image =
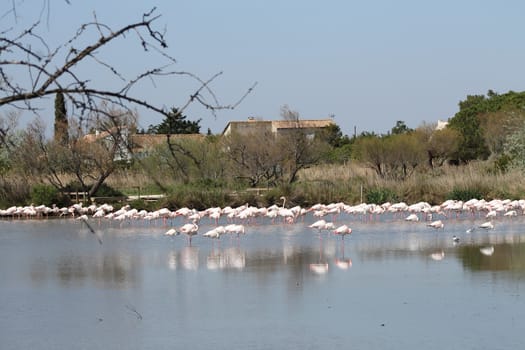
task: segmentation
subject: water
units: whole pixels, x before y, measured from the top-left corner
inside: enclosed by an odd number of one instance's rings
[[[434,230],[421,223],[392,222],[389,218],[375,224],[342,217],[338,221],[350,224],[355,231],[344,240],[324,233],[320,241],[316,232],[307,227],[312,219],[292,225],[270,224],[248,226],[246,235],[239,238],[223,237],[217,242],[196,235],[190,247],[184,237],[165,237],[163,225],[100,223],[92,222],[96,236],[76,220],[56,220],[0,221],[0,349],[232,349],[442,349],[517,349],[522,347],[525,324],[525,218],[501,219],[494,230],[466,233],[467,228],[480,222],[466,219],[445,222],[445,230]],[[493,247],[493,255],[484,255],[479,249]],[[460,236],[460,244],[453,244],[452,235]],[[201,233],[210,228],[201,222]]]

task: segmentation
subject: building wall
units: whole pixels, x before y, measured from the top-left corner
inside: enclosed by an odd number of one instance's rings
[[[223,135],[228,135],[234,133],[244,135],[256,133],[258,134],[269,133],[277,134],[284,133],[291,130],[296,130],[296,128],[300,128],[307,133],[313,133],[333,123],[333,120],[301,120],[297,122],[293,121],[271,121],[249,120],[247,121],[237,121],[229,123],[223,132]]]
[[[271,132],[272,128],[272,121],[250,121],[245,122],[230,122],[227,127],[223,133],[223,135],[228,135],[234,133],[244,135],[252,133],[258,133]]]

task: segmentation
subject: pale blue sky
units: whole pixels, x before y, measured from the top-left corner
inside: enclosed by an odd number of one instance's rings
[[[213,85],[219,99],[227,105],[243,94],[254,82],[258,82],[257,87],[236,110],[219,112],[216,119],[203,109],[193,108],[187,110],[188,119],[202,118],[202,131],[221,132],[228,121],[246,119],[251,116],[267,119],[280,119],[280,107],[287,104],[304,119],[318,119],[333,115],[345,134],[352,135],[355,125],[358,133],[362,131],[386,132],[400,119],[410,127],[451,118],[458,111],[458,102],[470,94],[484,94],[490,89],[500,93],[525,90],[524,1],[448,0],[434,1],[412,0],[331,1],[285,0],[221,0],[168,0],[146,1],[97,0],[87,1],[71,0],[71,6],[56,0],[51,5],[49,21],[42,29],[42,33],[60,42],[69,37],[79,23],[90,20],[95,10],[99,20],[115,27],[139,19],[142,13],[155,6],[162,17],[156,22],[160,29],[166,27],[170,54],[179,61],[175,69],[189,71],[206,78],[220,71],[225,72]],[[155,103],[170,106],[180,104],[192,92],[190,84],[173,79],[136,92]],[[41,0],[25,1],[20,7],[18,25],[37,17]],[[124,65],[134,69],[144,63],[138,60],[122,46],[103,53],[123,58]],[[139,122],[143,127],[160,122],[163,117],[149,113],[141,113]],[[104,77],[95,75],[93,79],[103,81]],[[40,4],[29,9],[27,3]],[[3,18],[4,25],[13,18]]]

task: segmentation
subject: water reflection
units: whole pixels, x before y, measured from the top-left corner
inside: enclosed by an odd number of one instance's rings
[[[439,261],[443,260],[445,256],[445,252],[443,250],[439,250],[439,251],[434,252],[430,254],[430,256],[432,260]]]
[[[199,248],[195,246],[187,246],[182,249],[180,253],[181,261],[181,265],[184,269],[189,270],[197,270],[199,266]]]
[[[335,266],[342,270],[347,270],[352,267],[352,261],[349,257],[345,257],[345,242],[343,238],[341,241],[341,256],[337,257],[336,257],[334,262]]]
[[[494,252],[494,248],[493,246],[490,246],[486,247],[482,247],[480,248],[480,252],[484,255],[488,256],[492,256]]]
[[[319,238],[319,252],[317,261],[313,262],[309,264],[309,268],[314,274],[318,274],[320,275],[325,274],[328,272],[329,266],[328,262],[324,259],[323,254],[323,240]],[[330,249],[329,252],[333,252]]]
[[[80,348],[176,348],[207,349],[211,347],[250,348],[344,348],[346,344],[354,344],[357,348],[382,349],[387,339],[402,344],[405,349],[418,349],[423,344],[435,344],[429,348],[441,348],[453,343],[458,348],[520,348],[524,311],[525,240],[519,226],[505,227],[501,224],[493,231],[465,232],[470,223],[448,223],[444,232],[428,231],[425,225],[355,224],[353,235],[345,237],[344,246],[339,237],[324,235],[321,243],[305,225],[252,226],[240,241],[222,241],[220,248],[201,236],[195,236],[192,248],[182,236],[180,240],[164,236],[165,227],[134,228],[127,226],[104,231],[104,245],[98,244],[91,234],[79,235],[73,230],[80,224],[56,220],[51,222],[13,224],[0,222],[0,301],[0,336],[2,349],[24,349],[28,348],[69,349],[73,343]],[[467,325],[476,332],[453,332]],[[452,235],[460,236],[460,244],[453,246]]]
[[[140,278],[138,273],[141,262],[139,258],[135,256],[130,256],[123,254],[106,254],[91,256],[86,256],[70,254],[59,256],[54,264],[40,257],[34,260],[30,263],[30,272],[31,280],[35,283],[41,284],[51,279],[55,279],[64,285],[69,285],[74,283],[95,282],[95,284],[105,288],[123,288],[136,285]]]
[[[158,228],[159,234],[139,228],[111,229],[104,233],[104,246],[97,245],[90,235],[71,236],[71,229],[75,224],[60,223],[57,228],[51,225],[47,232],[43,222],[34,228],[39,232],[33,236],[25,226],[28,237],[27,243],[36,254],[28,254],[27,265],[32,283],[44,284],[55,279],[63,285],[95,281],[95,285],[111,288],[125,288],[140,285],[143,272],[151,265],[162,266],[169,270],[197,271],[201,269],[212,271],[231,270],[257,273],[263,281],[276,272],[283,271],[290,275],[290,280],[299,281],[305,276],[329,274],[331,269],[345,271],[367,262],[390,262],[397,260],[418,259],[423,262],[428,261],[457,260],[470,271],[502,271],[525,272],[525,235],[519,225],[505,227],[501,225],[493,231],[475,231],[467,234],[466,229],[470,223],[449,224],[445,232],[428,231],[425,226],[384,224],[355,226],[354,233],[343,241],[338,236],[324,235],[321,241],[307,229],[307,224],[293,226],[255,227],[240,241],[226,241],[223,247],[199,236],[195,237],[194,246],[187,246],[185,241],[169,239],[163,235],[165,228]],[[460,239],[459,244],[454,244],[452,238],[456,234]],[[41,251],[42,242],[46,242],[50,248]]]
[[[483,246],[471,245],[463,246],[459,248],[458,257],[462,260],[463,266],[474,271],[505,271],[516,272],[522,275],[525,275],[525,243],[521,243],[517,244],[499,244],[491,246]]]
[[[170,270],[176,270],[177,266],[177,255],[175,251],[171,251],[168,255],[167,263]]]
[[[223,250],[217,249],[211,251],[207,258],[207,267],[209,270],[226,269],[230,268],[242,270],[246,265],[246,255],[245,251],[238,247],[231,247]]]

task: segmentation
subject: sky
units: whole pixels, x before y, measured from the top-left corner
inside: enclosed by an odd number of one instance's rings
[[[52,43],[60,43],[72,36],[79,24],[92,20],[94,12],[98,19],[114,28],[137,20],[154,6],[161,17],[156,20],[158,28],[166,30],[167,52],[178,61],[173,69],[191,72],[205,79],[219,72],[224,72],[211,85],[220,103],[226,105],[234,103],[256,82],[256,87],[236,109],[219,111],[215,116],[195,105],[185,111],[189,120],[201,119],[201,132],[221,133],[229,121],[245,120],[250,117],[272,120],[281,119],[280,112],[283,105],[299,113],[301,119],[323,119],[332,116],[345,135],[364,132],[386,133],[400,120],[412,128],[450,118],[458,111],[458,103],[469,95],[486,94],[489,89],[501,93],[525,90],[525,46],[523,41],[525,2],[521,0],[490,1],[484,0],[371,0],[367,1],[339,0],[316,1],[302,0],[165,0],[149,1],[93,0],[89,1],[71,0],[69,6],[65,1],[19,0],[16,22],[11,15],[0,18],[1,28],[24,25],[40,15],[42,4],[48,4],[40,34]],[[194,90],[196,84],[178,77],[145,85],[133,92],[157,104],[168,106],[181,105]],[[119,62],[119,68],[126,72],[157,64],[136,57],[129,44],[119,44],[100,53]],[[162,116],[142,110],[139,114],[139,127],[162,122]],[[93,76],[92,80],[103,84],[106,78],[103,74]]]

